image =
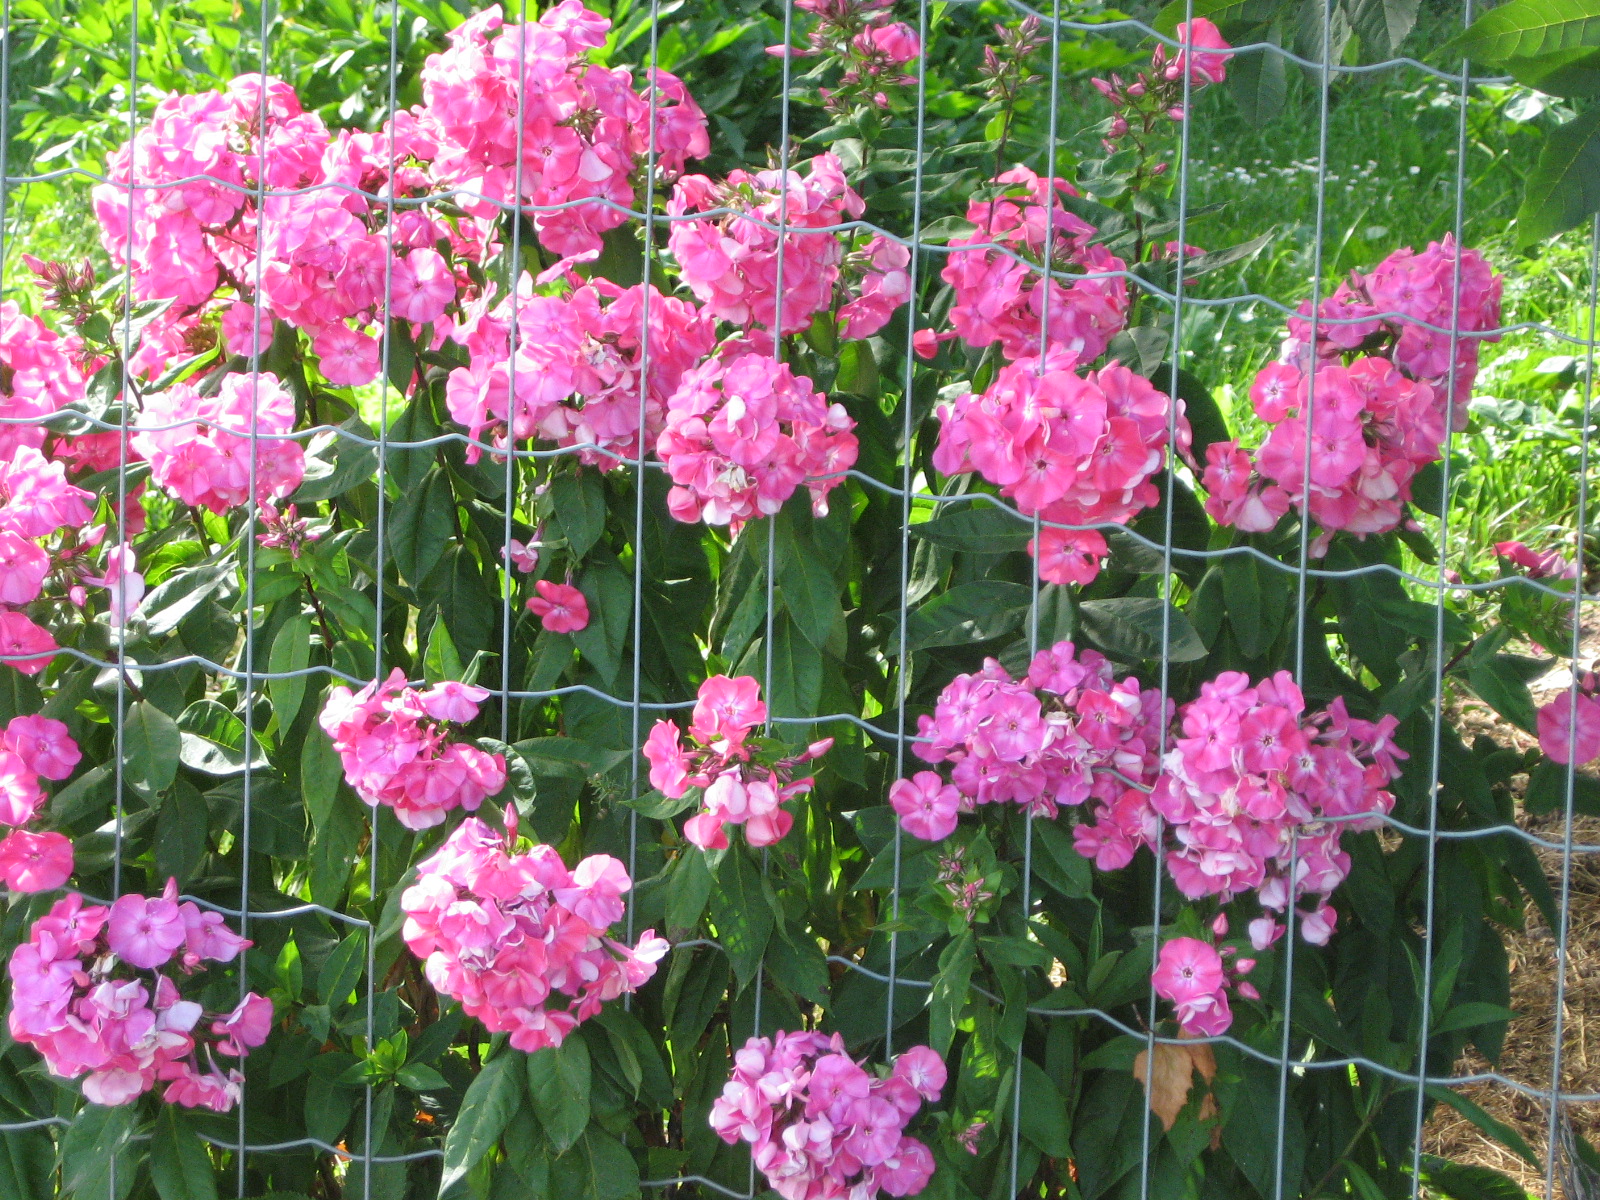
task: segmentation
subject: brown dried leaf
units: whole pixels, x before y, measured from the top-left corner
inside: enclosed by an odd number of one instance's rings
[[[1135,1058],[1132,1073],[1146,1088],[1151,1110],[1161,1121],[1164,1130],[1169,1131],[1188,1101],[1196,1071],[1200,1074],[1204,1093],[1198,1109],[1198,1118],[1203,1122],[1216,1119],[1219,1111],[1210,1086],[1216,1074],[1216,1060],[1209,1044],[1186,1045],[1159,1042],[1154,1045],[1155,1059],[1153,1079],[1147,1079],[1147,1051],[1141,1051]]]

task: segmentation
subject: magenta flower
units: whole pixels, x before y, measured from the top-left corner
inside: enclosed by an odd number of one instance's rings
[[[526,601],[527,610],[539,618],[544,628],[553,633],[569,633],[581,631],[589,625],[590,615],[586,598],[580,590],[570,585],[541,580],[535,583],[537,594]]]
[[[889,803],[909,834],[926,841],[939,841],[949,836],[956,827],[961,797],[959,792],[934,772],[922,771],[910,778],[896,781],[889,790]]]
[[[1582,765],[1600,756],[1600,700],[1586,690],[1578,692],[1576,699],[1570,691],[1563,690],[1537,712],[1537,729],[1540,749],[1556,763]]]
[[[53,890],[64,885],[74,870],[74,852],[70,839],[57,832],[33,833],[17,828],[0,841],[0,874],[7,888],[15,892],[30,893]]]
[[[162,966],[169,961],[185,940],[185,929],[177,904],[168,899],[155,899],[131,894],[120,897],[111,907],[107,927],[107,937],[111,951],[131,965],[148,969]]]

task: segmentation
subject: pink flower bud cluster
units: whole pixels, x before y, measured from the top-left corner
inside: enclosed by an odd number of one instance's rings
[[[791,48],[781,44],[767,49],[774,56],[820,57],[839,69],[836,86],[818,88],[825,110],[835,113],[847,112],[852,104],[863,99],[881,109],[888,109],[892,90],[914,85],[917,77],[904,69],[922,54],[918,33],[907,24],[891,21],[892,0],[797,0],[796,8],[818,18],[809,31],[805,48]]]
[[[43,671],[50,662],[49,652],[59,648],[51,633],[19,610],[42,595],[46,581],[58,568],[75,580],[68,594],[76,605],[84,602],[83,588],[75,581],[101,583],[105,581],[87,578],[87,554],[105,535],[105,527],[96,527],[80,542],[71,531],[56,556],[39,543],[63,530],[77,531],[91,519],[93,495],[67,482],[64,463],[47,460],[38,448],[25,444],[15,446],[7,458],[0,460],[0,661],[29,676]]]
[[[1103,355],[1111,339],[1125,326],[1129,303],[1124,261],[1092,241],[1097,229],[1065,208],[1060,199],[1079,195],[1067,181],[1042,177],[1019,165],[997,176],[999,196],[969,201],[966,217],[976,228],[973,234],[952,240],[950,258],[940,275],[956,292],[949,316],[955,334],[980,349],[998,341],[1007,358],[1018,359],[1041,354],[1041,325],[1048,321],[1045,349],[1065,350],[1085,364]],[[1068,284],[1044,277],[1043,259],[1048,241],[1051,271],[1090,275]]]
[[[933,466],[948,476],[975,470],[1015,503],[1022,513],[1069,525],[1125,523],[1161,498],[1150,477],[1162,467],[1173,401],[1142,377],[1114,362],[1098,370],[1078,375],[1071,354],[1056,352],[1043,361],[1027,358],[1002,368],[984,394],[968,393],[936,410],[942,426]],[[1050,582],[1087,584],[1096,577],[1109,547],[1098,530],[1043,529],[1039,546],[1029,546],[1039,559],[1041,577]],[[1180,400],[1176,423],[1180,450],[1188,447],[1189,429]]]
[[[304,452],[300,443],[288,437],[295,425],[295,401],[272,373],[225,375],[215,395],[205,396],[188,383],[177,383],[164,392],[146,395],[130,447],[150,463],[152,481],[186,504],[220,513],[253,500],[265,505],[291,494],[304,476]],[[251,495],[252,467],[255,489]]]
[[[847,184],[840,160],[830,152],[811,158],[804,176],[797,170],[734,171],[720,184],[705,176],[689,174],[678,181],[666,209],[675,218],[709,210],[732,209],[714,216],[672,221],[667,245],[679,267],[683,281],[714,317],[742,327],[754,325],[770,333],[781,310],[783,336],[807,330],[814,315],[831,307],[850,235],[831,228],[862,216],[865,201]],[[779,297],[780,226],[785,232],[781,240],[782,293]]]
[[[1175,53],[1159,43],[1151,55],[1152,74],[1139,73],[1130,84],[1114,73],[1109,79],[1096,78],[1091,81],[1116,109],[1103,144],[1113,154],[1121,140],[1132,136],[1141,152],[1158,119],[1180,122],[1188,116],[1184,104],[1186,75],[1190,95],[1208,85],[1224,83],[1231,48],[1214,23],[1203,17],[1177,25],[1173,35],[1180,45]],[[1165,163],[1160,163],[1154,174],[1164,173]]]
[[[714,322],[692,304],[641,285],[624,290],[598,278],[563,297],[534,294],[534,282],[524,275],[516,303],[516,352],[511,353],[512,309],[509,299],[472,313],[453,336],[469,349],[470,365],[452,371],[445,390],[449,412],[477,440],[485,437],[495,446],[536,439],[579,449],[577,458],[604,471],[638,457],[641,373],[647,372],[644,413],[647,446],[662,430],[667,402],[686,372],[711,353],[715,345]],[[646,303],[649,314],[648,345],[641,338]],[[469,461],[477,461],[479,448],[468,446]]]
[[[44,420],[85,397],[85,379],[81,366],[81,343],[77,337],[57,335],[36,318],[23,314],[14,301],[0,302],[0,420],[0,460],[9,459],[18,447],[42,448],[47,435]]]
[[[417,831],[443,823],[446,813],[459,807],[471,812],[506,786],[506,768],[502,755],[490,754],[459,738],[462,727],[477,718],[480,703],[489,695],[487,689],[448,680],[420,692],[408,685],[404,673],[397,667],[385,681],[375,681],[354,694],[344,685],[332,688],[318,721],[340,755],[346,780],[367,805],[389,804],[402,825]]]
[[[1367,275],[1356,272],[1320,305],[1312,382],[1310,303],[1289,321],[1282,360],[1261,370],[1250,390],[1255,413],[1274,429],[1254,456],[1232,441],[1208,447],[1204,483],[1210,493],[1206,508],[1215,519],[1252,533],[1269,529],[1294,505],[1306,509],[1326,532],[1345,530],[1361,535],[1391,530],[1402,522],[1417,471],[1438,459],[1452,414],[1456,431],[1465,428],[1470,393],[1476,376],[1479,340],[1496,340],[1503,281],[1477,250],[1458,250],[1449,236],[1421,253],[1398,250]],[[1450,335],[1425,327],[1420,321],[1448,330],[1457,318],[1460,332],[1452,362]],[[1451,301],[1458,269],[1461,291],[1459,312]]]
[[[1244,673],[1230,671],[1201,686],[1199,697],[1178,709],[1176,731],[1151,793],[1130,789],[1095,809],[1092,822],[1074,830],[1078,851],[1105,871],[1126,866],[1140,845],[1155,848],[1159,830],[1165,863],[1180,893],[1190,899],[1215,896],[1224,902],[1252,890],[1264,909],[1281,914],[1304,899],[1315,901],[1314,911],[1297,911],[1297,922],[1306,941],[1323,945],[1332,934],[1338,916],[1325,900],[1349,874],[1350,858],[1339,846],[1344,832],[1377,829],[1395,802],[1386,785],[1400,775],[1399,760],[1409,757],[1391,741],[1398,721],[1390,714],[1373,723],[1349,716],[1341,697],[1323,710],[1306,715],[1303,695],[1286,671],[1252,685]],[[1282,927],[1265,914],[1251,925],[1251,940],[1260,950],[1281,935]]]
[[[1526,577],[1532,579],[1550,578],[1571,580],[1577,577],[1577,564],[1554,548],[1541,553],[1518,541],[1496,542],[1493,547],[1497,557],[1526,572]]]
[[[1174,1003],[1174,1014],[1184,1037],[1216,1037],[1226,1032],[1233,1020],[1228,994],[1230,985],[1247,999],[1259,999],[1259,991],[1244,979],[1256,965],[1253,959],[1241,958],[1231,962],[1236,952],[1232,946],[1224,946],[1220,952],[1210,943],[1191,937],[1176,937],[1162,944],[1152,982],[1156,994]],[[1221,928],[1226,931],[1226,919],[1219,917]]]
[[[728,847],[727,826],[742,826],[747,843],[758,848],[781,840],[793,826],[793,816],[780,806],[810,791],[814,777],[792,778],[795,769],[824,755],[834,744],[831,738],[814,743],[797,756],[783,756],[764,744],[752,744],[747,740],[752,730],[766,721],[768,713],[755,678],[718,676],[708,677],[701,685],[688,729],[689,747],[683,745],[683,731],[674,721],[660,720],[653,727],[642,750],[650,765],[650,784],[672,800],[684,797],[692,788],[701,789],[703,808],[684,824],[684,837],[704,850]]]
[[[490,1032],[509,1033],[512,1047],[528,1053],[560,1044],[577,1025],[598,1013],[604,1003],[637,990],[653,976],[669,945],[648,929],[632,949],[606,935],[626,911],[621,898],[632,885],[623,863],[604,854],[587,857],[569,872],[554,847],[541,844],[515,854],[515,809],[508,809],[509,835],[504,837],[473,817],[464,821],[434,854],[418,865],[417,881],[402,894],[403,936],[410,950],[424,961],[427,978],[441,994],[460,1000],[466,1013],[481,1020]]]
[[[669,511],[679,521],[729,525],[735,534],[748,521],[777,513],[804,481],[818,516],[828,513],[828,493],[843,482],[843,475],[856,461],[858,446],[853,421],[841,403],[828,404],[823,394],[813,390],[810,380],[764,354],[746,353],[711,360],[686,373],[668,402],[666,424],[654,447],[674,485],[668,496]]]
[[[919,1194],[931,1178],[936,1164],[927,1145],[903,1132],[925,1102],[937,1102],[948,1078],[944,1061],[928,1046],[911,1047],[897,1056],[889,1070],[870,1071],[849,1056],[841,1034],[779,1031],[774,1038],[751,1038],[735,1055],[735,1068],[710,1112],[710,1126],[727,1144],[749,1143],[755,1166],[783,1200],[870,1200],[881,1191],[895,1197]]]
[[[499,204],[567,206],[529,214],[543,246],[560,256],[597,255],[603,232],[621,226],[636,203],[635,183],[646,165],[650,133],[654,129],[656,166],[670,176],[681,172],[687,159],[705,157],[710,148],[705,117],[677,76],[655,70],[638,91],[628,70],[590,64],[588,53],[605,45],[611,21],[586,9],[578,0],[564,0],[530,24],[506,22],[497,3],[452,30],[448,49],[427,59],[422,71],[421,125],[438,143],[431,171],[437,183],[461,190],[455,201],[475,217],[496,218]]]
[[[1565,687],[1538,711],[1536,727],[1540,748],[1547,757],[1559,764],[1584,765],[1600,756],[1600,676],[1593,671],[1577,672],[1577,692]]]
[[[1064,807],[1080,805],[1092,798],[1109,805],[1127,789],[1129,780],[1147,787],[1155,780],[1163,715],[1158,690],[1142,688],[1132,677],[1114,681],[1111,664],[1095,650],[1078,651],[1066,640],[1035,656],[1024,679],[1014,681],[995,659],[987,659],[981,672],[959,675],[941,692],[933,714],[920,716],[913,752],[926,763],[950,765],[950,784],[928,770],[892,786],[889,800],[907,832],[925,840],[941,840],[955,829],[958,814],[989,803],[1012,803],[1051,819]]]
[[[175,881],[170,880],[161,898],[126,894],[111,905],[85,905],[81,894],[69,893],[32,926],[28,940],[15,949],[8,964],[12,998],[8,1027],[13,1038],[38,1050],[52,1075],[70,1080],[83,1076],[83,1095],[93,1103],[111,1106],[129,1103],[162,1082],[167,1103],[228,1112],[242,1095],[244,1076],[236,1067],[219,1064],[216,1058],[241,1059],[266,1040],[272,1028],[273,1002],[251,992],[229,1013],[207,1014],[199,1003],[183,999],[178,981],[203,970],[205,962],[231,963],[250,942],[228,930],[220,915],[179,900]]]
[[[0,733],[0,823],[13,829],[0,843],[0,876],[9,890],[25,894],[61,888],[74,869],[74,852],[70,838],[55,831],[34,832],[21,828],[33,821],[48,798],[40,780],[67,780],[82,756],[65,723],[44,716],[24,715],[14,717]]]

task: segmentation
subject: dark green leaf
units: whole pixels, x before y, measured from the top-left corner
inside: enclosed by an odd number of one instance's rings
[[[989,504],[975,504],[969,507],[947,512],[923,523],[910,525],[909,529],[912,536],[958,551],[987,554],[1000,554],[1024,549],[1032,535],[1031,524],[1004,509]]]
[[[1592,104],[1575,118],[1548,133],[1536,164],[1526,178],[1524,195],[1516,216],[1518,245],[1526,247],[1576,226],[1600,209],[1600,104]],[[1600,16],[1595,17],[1596,25],[1600,28]]]
[[[309,665],[312,627],[310,618],[303,613],[297,613],[282,624],[274,636],[270,654],[268,688],[279,730],[287,731],[297,716],[308,685],[308,677],[303,674],[286,674],[303,670]]]
[[[569,1036],[558,1046],[538,1051],[527,1058],[529,1093],[535,1114],[557,1153],[563,1153],[577,1141],[588,1124],[590,1115],[591,1062],[588,1047],[581,1037]]]
[[[575,474],[565,473],[556,476],[551,483],[551,494],[555,516],[573,559],[580,560],[599,539],[604,530],[606,511],[605,487],[598,472],[586,470]]]
[[[123,1159],[123,1152],[132,1133],[137,1109],[130,1105],[111,1107],[85,1104],[79,1111],[60,1142],[63,1191],[79,1200],[107,1200],[126,1195],[133,1185],[135,1173]],[[116,1171],[118,1187],[114,1193],[111,1187],[112,1163],[116,1163],[123,1169]]]
[[[711,917],[742,990],[753,979],[774,928],[774,914],[767,899],[763,878],[742,847],[734,846],[725,852],[717,872],[717,886],[711,893]]]
[[[955,1032],[955,1027],[968,1000],[971,977],[977,963],[976,947],[973,933],[969,929],[945,947],[940,956],[929,1005],[930,1034],[929,1045],[940,1055],[948,1054]]]
[[[448,475],[441,468],[428,473],[416,490],[404,493],[389,515],[387,527],[387,548],[392,561],[405,579],[414,584],[427,578],[444,555],[455,536],[455,500]]]
[[[1585,47],[1600,47],[1600,5],[1591,0],[1510,0],[1485,12],[1440,52],[1440,58],[1467,56],[1481,63],[1494,64],[1516,58],[1529,59]]]
[[[1122,597],[1114,599],[1086,601],[1079,606],[1079,628],[1086,638],[1109,655],[1126,660],[1159,658],[1164,655],[1173,662],[1189,662],[1205,657],[1206,647],[1182,614],[1157,597]]]
[[[160,879],[176,878],[181,886],[188,881],[207,849],[209,830],[209,808],[198,790],[185,781],[179,781],[162,805],[156,819],[155,855],[157,875]]]
[[[1237,553],[1223,558],[1220,563],[1227,617],[1241,651],[1247,658],[1259,658],[1266,654],[1277,638],[1291,603],[1292,575],[1277,566],[1264,562],[1252,553]]]
[[[597,1126],[591,1126],[571,1149],[553,1161],[551,1168],[551,1194],[564,1200],[630,1200],[640,1194],[640,1174],[632,1155],[623,1144]]]
[[[1044,1153],[1053,1157],[1066,1158],[1072,1154],[1070,1119],[1060,1091],[1041,1067],[1025,1056],[1022,1060],[1020,1128],[1022,1136]]]
[[[156,1121],[150,1148],[150,1168],[152,1179],[162,1200],[213,1200],[218,1195],[213,1168],[204,1144],[191,1127],[187,1115],[177,1106],[164,1104]]]
[[[124,777],[128,784],[147,798],[153,799],[171,785],[179,767],[182,738],[176,722],[148,700],[138,700],[129,707],[123,724]]]
[[[476,1165],[499,1139],[523,1094],[523,1056],[508,1048],[484,1066],[469,1088],[446,1137],[443,1150],[443,1173],[439,1190],[442,1195]]]
[[[1012,632],[1020,626],[1033,599],[1028,586],[1001,580],[980,580],[959,585],[936,595],[913,612],[907,620],[907,649],[912,651],[934,647],[960,645],[991,640]],[[898,652],[898,639],[890,638],[890,652]]]
[[[1535,706],[1527,685],[1509,656],[1496,654],[1472,663],[1469,673],[1469,684],[1478,696],[1504,718],[1529,733],[1536,733],[1536,713]]]
[[[1429,1097],[1454,1109],[1480,1130],[1536,1167],[1542,1166],[1542,1162],[1525,1140],[1516,1130],[1495,1118],[1458,1090],[1440,1085],[1428,1085],[1426,1090]]]

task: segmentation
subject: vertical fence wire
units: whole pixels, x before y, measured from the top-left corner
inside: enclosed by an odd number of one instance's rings
[[[1425,890],[1421,957],[1421,1021],[1418,1029],[1414,1072],[1401,1075],[1416,1090],[1415,1136],[1411,1157],[1412,1196],[1421,1196],[1424,1171],[1424,1131],[1430,1089],[1469,1081],[1454,1074],[1436,1078],[1428,1073],[1439,849],[1441,728],[1447,700],[1444,646],[1447,596],[1454,585],[1448,572],[1451,508],[1452,426],[1458,397],[1454,370],[1446,387],[1446,433],[1441,463],[1443,505],[1439,517],[1439,558],[1434,579],[1410,581],[1434,592],[1433,658],[1430,665],[1434,683],[1426,829],[1404,828],[1398,821],[1389,820],[1404,836],[1425,839]],[[645,529],[649,463],[648,435],[652,258],[656,248],[656,133],[661,93],[655,75],[660,53],[660,0],[650,0],[646,76],[648,90],[648,146],[641,212],[632,214],[642,231],[641,327],[638,360],[638,444],[631,464],[636,496],[633,516],[632,660],[629,696],[605,698],[627,709],[633,762],[630,769],[630,799],[640,794],[641,729],[645,705],[642,665],[646,593]],[[906,766],[906,748],[914,739],[907,729],[913,684],[912,651],[907,640],[913,563],[911,525],[917,501],[939,504],[941,496],[922,496],[911,450],[916,431],[914,338],[922,316],[915,302],[907,306],[900,437],[905,458],[898,468],[899,487],[851,472],[852,476],[894,495],[900,503],[898,645],[892,676],[893,730],[876,730],[891,744],[896,777]],[[237,669],[231,672],[242,690],[244,768],[237,844],[240,849],[239,932],[247,936],[252,922],[282,916],[251,904],[252,809],[257,691],[281,673],[257,670],[257,636],[268,628],[256,620],[256,501],[260,433],[256,404],[248,421],[250,503],[246,505],[241,546],[244,552],[244,621]],[[1544,1180],[1547,1197],[1556,1195],[1560,1125],[1565,1104],[1599,1097],[1562,1090],[1572,870],[1576,854],[1598,851],[1575,838],[1577,769],[1569,763],[1566,773],[1560,854],[1559,929],[1557,930],[1552,1063],[1548,1088],[1535,1089],[1490,1072],[1472,1076],[1536,1095],[1548,1106]],[[1191,180],[1192,85],[1187,71],[1182,78],[1186,119],[1181,122],[1177,158],[1177,242],[1174,256],[1174,286],[1169,297],[1130,275],[1128,282],[1171,304],[1168,459],[1171,462],[1165,481],[1162,599],[1171,600],[1174,554],[1177,411],[1184,357],[1185,269]],[[389,180],[383,200],[387,252],[383,282],[385,320],[380,331],[380,392],[376,445],[374,676],[382,680],[386,646],[385,600],[392,346],[390,312],[395,246],[398,156],[392,124],[388,136]],[[1566,339],[1584,347],[1582,426],[1573,555],[1578,566],[1572,600],[1570,696],[1577,698],[1586,596],[1583,589],[1596,316],[1600,301],[1600,218],[1590,227],[1587,328],[1583,336]],[[1310,286],[1310,356],[1314,368],[1321,322],[1317,319],[1323,287],[1331,83],[1340,67],[1332,61],[1333,0],[1322,0],[1319,61],[1304,64],[1317,75],[1318,141]],[[268,104],[270,6],[259,6],[260,72],[258,174],[252,194],[257,211],[257,252],[252,287],[251,398],[258,385],[265,347],[262,344],[262,318],[266,314],[261,274],[269,238]],[[516,689],[511,672],[516,581],[510,549],[522,481],[510,429],[506,449],[502,560],[496,566],[501,587],[500,741],[509,743],[516,727],[510,712],[519,698],[536,694]],[[791,88],[795,0],[783,0],[773,354],[781,364],[786,244],[789,237],[789,173],[791,170]],[[924,151],[928,126],[929,0],[919,0],[909,293],[915,297],[926,260],[945,248],[924,243]],[[1293,1183],[1285,1177],[1291,1075],[1312,1064],[1295,1061],[1289,1015],[1293,1011],[1296,906],[1291,891],[1282,948],[1284,1018],[1277,1057],[1270,1059],[1279,1071],[1276,1098],[1275,1197],[1287,1196]],[[1049,131],[1045,158],[1048,215],[1039,281],[1042,299],[1039,370],[1046,370],[1063,30],[1078,27],[1062,16],[1060,0],[1053,0],[1050,26]],[[1457,77],[1453,233],[1456,242],[1451,305],[1450,361],[1453,364],[1465,336],[1482,339],[1483,331],[1465,335],[1460,327],[1469,102],[1473,82],[1465,60]],[[518,70],[515,198],[502,208],[510,215],[510,266],[504,295],[510,312],[509,417],[514,422],[523,224],[538,207],[523,204],[522,121],[526,72]],[[113,630],[111,663],[116,676],[112,899],[122,894],[126,786],[124,728],[130,704],[130,665],[121,631]],[[773,724],[826,720],[824,713],[778,712],[774,702],[775,642],[779,626],[776,517],[765,522],[763,689]],[[0,267],[13,239],[10,188],[30,176],[11,176],[9,154],[12,141],[10,95],[12,82],[11,0],[0,0],[0,161],[8,172],[0,189]],[[886,945],[884,1049],[886,1056],[894,1051],[897,992],[902,987],[929,988],[931,980],[901,980],[899,925],[901,910],[901,834],[897,824],[892,839],[893,883],[886,903],[890,915]],[[1294,573],[1298,604],[1293,638],[1296,682],[1304,682],[1308,637],[1321,637],[1319,627],[1312,628],[1312,580],[1342,573],[1313,568],[1308,514],[1301,515],[1297,563],[1272,565]],[[129,436],[137,390],[130,371],[117,409],[118,452],[115,546],[126,544],[129,499]],[[370,1080],[364,1086],[360,1154],[341,1149],[339,1157],[361,1168],[362,1197],[371,1200],[373,1167],[387,1159],[377,1153],[383,1130],[374,1130],[375,1094]],[[1021,1039],[1013,1058],[1008,1167],[1010,1191],[1014,1197],[1026,1180],[1020,1178],[1025,1056]],[[378,980],[375,978],[378,912],[372,907],[369,918],[347,918],[366,940],[365,1036],[369,1053],[375,1047]],[[129,0],[127,126],[130,144],[137,138],[140,123],[140,0]],[[248,1137],[246,1100],[238,1103],[237,1134],[230,1148],[239,1198],[249,1190],[248,1154],[261,1151]],[[388,5],[387,112],[399,108],[399,0]],[[121,345],[125,363],[134,351],[134,263],[131,251],[123,265]],[[1033,812],[1024,813],[1021,885],[1022,927],[1026,931],[1031,917]],[[1139,1194],[1147,1200],[1152,1194],[1153,1118],[1148,1106],[1142,1110]],[[1030,654],[1039,651],[1042,588],[1037,553],[1032,560],[1027,638]],[[366,850],[368,905],[379,896],[379,812],[371,812]],[[128,243],[132,247],[142,187],[138,154],[130,154],[127,210]],[[1170,697],[1171,607],[1164,608],[1161,623],[1160,693],[1163,707]],[[1147,993],[1147,1027],[1143,1030],[1149,1080],[1154,1076],[1154,1055],[1159,1042],[1171,1041],[1155,1035],[1158,1004],[1153,983]],[[1162,870],[1155,870],[1152,887],[1151,967],[1155,965],[1162,911]],[[765,985],[764,961],[757,966],[752,993],[752,1035],[760,1036]],[[638,811],[631,809],[626,827],[629,876],[637,875],[639,851]],[[1315,410],[1315,369],[1308,371],[1305,415],[1308,430]],[[248,953],[241,953],[237,963],[241,994],[248,988]],[[635,924],[635,899],[627,904],[628,939],[632,942]],[[1031,517],[1034,546],[1039,547],[1045,522]],[[1275,45],[1248,48],[1245,52],[1288,55]],[[1260,299],[1252,295],[1205,302],[1226,305]],[[123,612],[126,592],[113,589],[113,606]],[[1502,836],[1502,829],[1468,831],[1465,836]],[[522,0],[517,38],[527,20],[527,0]],[[1310,479],[1311,439],[1307,438],[1305,476]],[[753,1162],[745,1195],[757,1190]],[[1291,844],[1291,879],[1296,869],[1297,843]],[[676,1178],[649,1186],[675,1186],[688,1181]],[[1467,0],[1462,19],[1472,22],[1472,2]],[[111,1159],[111,1190],[116,1193],[116,1165]],[[1185,14],[1193,21],[1195,0],[1189,0]],[[396,386],[401,402],[410,381]],[[1379,1064],[1358,1060],[1357,1067],[1373,1069]],[[766,852],[761,856],[764,877],[769,864]]]

